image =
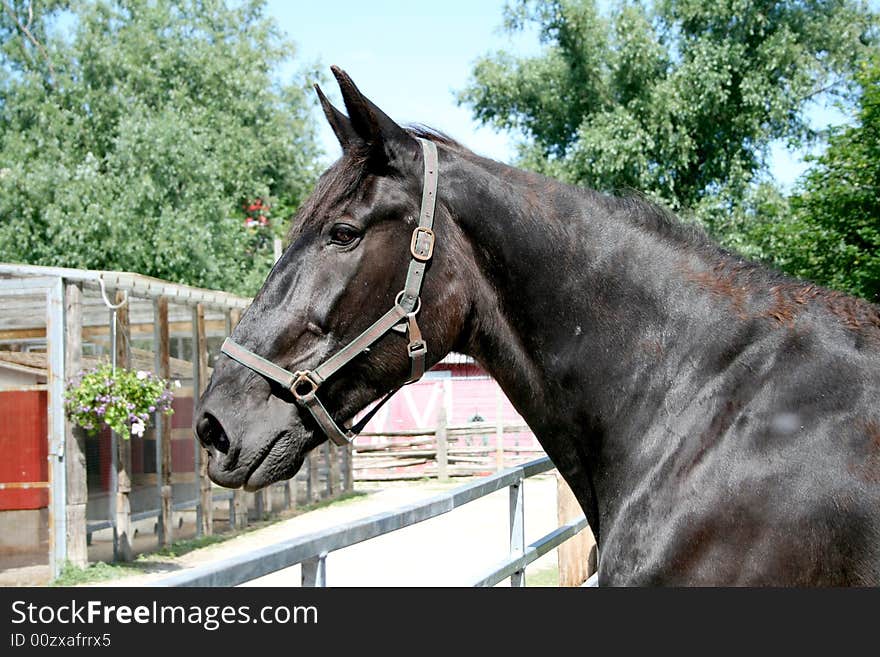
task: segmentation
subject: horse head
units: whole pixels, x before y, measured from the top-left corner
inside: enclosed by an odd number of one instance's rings
[[[428,347],[419,366],[430,367],[456,346],[468,313],[466,282],[453,255],[463,241],[441,199],[431,210],[432,228],[419,228],[428,166],[422,139],[443,142],[438,136],[402,128],[360,92],[346,73],[334,67],[348,116],[332,106],[316,84],[316,90],[325,115],[342,148],[342,156],[322,176],[293,219],[288,245],[239,323],[220,356],[194,416],[194,431],[209,455],[209,476],[218,484],[255,490],[296,474],[308,452],[331,437],[336,438],[360,411],[411,378],[420,340]],[[382,332],[362,338],[380,318],[386,318]],[[413,267],[419,271],[418,289],[413,295]],[[329,359],[338,364],[330,374],[322,367]]]

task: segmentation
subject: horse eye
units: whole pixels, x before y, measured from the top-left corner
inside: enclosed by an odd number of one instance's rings
[[[351,244],[361,236],[358,230],[351,226],[343,224],[339,224],[332,227],[330,234],[330,242],[337,245],[346,246]]]

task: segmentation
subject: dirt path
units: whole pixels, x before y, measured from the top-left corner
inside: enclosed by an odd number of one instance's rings
[[[507,555],[508,547],[508,490],[504,489],[444,515],[366,542],[330,554],[327,559],[327,581],[330,586],[466,586]],[[152,558],[145,574],[98,582],[94,586],[144,586],[171,572],[246,553],[263,546],[338,525],[424,499],[455,487],[458,483],[442,485],[435,482],[395,483],[383,484],[358,484],[356,489],[365,495],[302,514],[176,558]],[[525,520],[526,542],[531,542],[556,528],[556,483],[553,475],[542,475],[526,480],[524,489],[526,516]],[[300,586],[300,566],[296,566],[250,582],[244,586]],[[529,567],[538,570],[556,565],[555,549]]]

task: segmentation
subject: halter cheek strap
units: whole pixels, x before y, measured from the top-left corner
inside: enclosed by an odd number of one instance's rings
[[[410,245],[411,257],[404,286],[397,296],[393,307],[348,344],[312,370],[290,372],[227,338],[221,348],[222,353],[290,391],[297,403],[308,410],[327,436],[338,445],[346,445],[359,433],[376,412],[400,387],[393,389],[353,428],[343,431],[332,418],[317,396],[318,389],[325,381],[392,329],[408,334],[407,352],[411,362],[410,376],[406,383],[417,381],[424,374],[427,348],[416,320],[421,304],[420,293],[427,265],[433,254],[435,242],[433,227],[439,169],[437,146],[429,140],[419,139],[422,148],[424,163],[424,179],[419,222],[412,235]]]

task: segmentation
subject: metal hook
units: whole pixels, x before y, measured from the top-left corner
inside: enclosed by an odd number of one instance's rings
[[[123,290],[123,296],[122,301],[117,304],[111,304],[107,297],[105,285],[103,278],[99,276],[98,280],[102,299],[105,304],[112,312],[111,341],[111,363],[112,371],[115,375],[116,369],[116,354],[117,332],[116,328],[117,322],[117,309],[124,305],[128,300],[128,296],[127,291]]]
[[[106,295],[106,290],[104,281],[102,277],[99,277],[98,280],[102,299],[108,309],[115,310],[125,304],[128,300],[128,294],[126,290],[123,290],[123,298],[121,302],[117,304],[111,304]]]

